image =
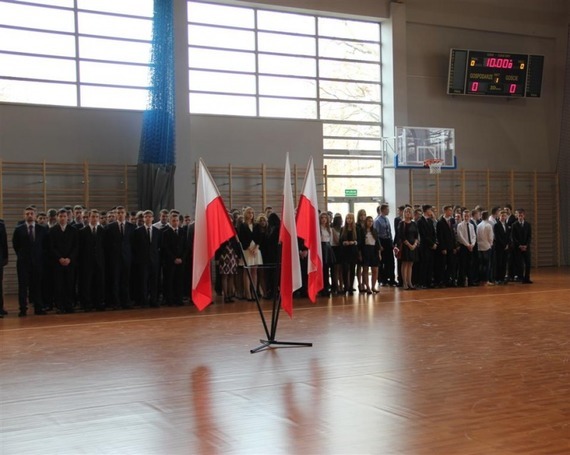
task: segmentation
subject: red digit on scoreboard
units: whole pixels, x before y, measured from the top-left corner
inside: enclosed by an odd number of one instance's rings
[[[515,94],[516,92],[517,85],[515,84],[510,84],[509,93],[511,94]]]
[[[477,92],[479,83],[477,82],[473,82],[471,85],[471,92]]]

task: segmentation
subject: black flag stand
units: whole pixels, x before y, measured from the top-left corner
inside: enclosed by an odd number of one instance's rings
[[[253,292],[262,321],[266,335],[266,340],[260,339],[261,345],[249,351],[253,354],[270,348],[274,346],[305,347],[311,347],[314,345],[309,342],[301,342],[279,341],[276,340],[276,336],[281,304],[281,291],[279,285],[280,280],[279,280],[281,268],[281,250],[282,246],[280,243],[279,248],[278,260],[275,268],[274,281],[273,305],[271,319],[271,330],[268,332],[266,321],[259,301],[259,297],[256,289],[253,289],[253,285],[251,279],[251,275],[248,267],[246,266],[247,272],[249,277]],[[242,249],[242,255],[244,262],[246,265],[244,253]]]

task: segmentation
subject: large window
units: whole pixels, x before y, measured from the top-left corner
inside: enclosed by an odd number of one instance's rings
[[[344,189],[355,189],[364,197],[380,197],[382,189],[381,139],[382,135],[381,88],[380,23],[368,22],[235,6],[188,1],[189,76],[190,113],[292,118],[317,119],[323,121],[323,143],[324,155],[330,176],[328,186],[336,197],[344,193]]]
[[[30,103],[68,106],[145,109],[147,96],[153,0],[29,0],[25,2],[0,0],[0,102]]]

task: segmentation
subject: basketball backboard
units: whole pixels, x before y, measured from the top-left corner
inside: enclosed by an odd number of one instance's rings
[[[453,128],[400,127],[396,127],[395,148],[395,159],[394,163],[396,168],[425,168],[427,160],[443,160],[442,169],[455,169],[457,166],[455,151],[455,132]]]

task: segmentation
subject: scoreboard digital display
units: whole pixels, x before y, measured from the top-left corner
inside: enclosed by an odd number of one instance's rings
[[[468,95],[514,97],[540,97],[544,57],[524,54],[519,54],[451,49],[448,84],[448,95]]]

